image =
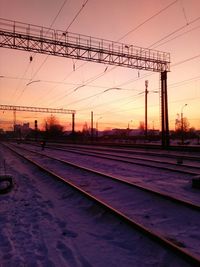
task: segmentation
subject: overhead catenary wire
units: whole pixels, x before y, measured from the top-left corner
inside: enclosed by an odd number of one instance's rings
[[[90,0],[86,0],[76,14],[72,20],[69,24],[67,28],[66,29],[66,33],[72,25],[80,14],[88,2]]]
[[[62,80],[61,82],[54,82],[55,85],[56,83],[56,85],[49,89],[47,93],[46,93],[46,92],[36,100],[34,101],[34,105],[35,103],[40,104],[42,102],[43,102],[44,97],[46,97],[46,94],[48,94],[48,95],[60,85],[62,84],[66,84],[71,85],[80,86],[80,84],[67,83],[63,82],[67,80],[67,77],[68,79],[73,72],[74,74],[74,71],[72,71],[66,75]],[[86,62],[84,62],[84,63],[77,67],[76,66],[76,70],[77,70],[83,66],[84,65],[88,63]]]
[[[151,20],[159,15],[163,12],[165,11],[172,6],[178,2],[180,0],[176,0],[174,1],[154,14],[141,23],[131,30],[125,34],[120,38],[116,41],[120,41],[126,37],[131,34],[135,31],[137,30],[145,24]]]
[[[162,9],[158,12],[146,20],[141,24],[139,25],[130,32],[129,32],[125,35],[128,35],[134,31],[136,30],[147,22],[149,21],[161,13],[166,10],[177,2],[179,0],[177,0],[175,1],[164,8]],[[54,104],[55,103],[64,97],[62,96],[61,98],[60,96],[58,100],[54,100],[50,105]],[[71,92],[64,96],[65,97],[69,96],[71,94],[76,91],[76,87],[74,91],[73,89]],[[98,79],[99,77],[98,77],[93,78],[92,76],[91,80],[92,78],[92,82]],[[117,67],[113,67],[109,72],[114,69]],[[120,40],[124,38],[126,36],[123,36],[123,37],[118,40]],[[80,88],[86,86],[84,85],[82,86],[78,87]],[[100,77],[102,76],[105,74],[101,74],[103,75],[100,75]],[[86,83],[89,84],[89,83],[90,82]],[[108,72],[103,72],[106,73]]]
[[[91,98],[93,98],[97,96],[98,96],[106,91],[106,90],[100,93],[98,93],[94,95],[92,95],[88,97],[83,98],[83,99],[72,102],[67,105],[69,105],[83,101],[87,100]],[[199,57],[200,55],[196,55],[198,56],[191,57],[186,59],[182,61],[180,61],[172,65],[172,67],[174,67],[189,61],[195,59]],[[104,115],[112,110],[110,109],[102,113],[100,113],[100,115]],[[144,77],[151,75],[153,74],[149,74]],[[110,101],[112,102],[108,102],[111,104],[114,101]],[[131,102],[133,101],[131,101],[127,103],[124,103],[127,104]],[[123,99],[120,99],[120,103],[121,101]],[[116,102],[116,100],[114,100],[115,104]],[[120,104],[121,107],[123,104]],[[133,81],[139,80],[137,79]],[[108,104],[103,104],[106,105]],[[139,79],[141,79],[140,77]],[[88,109],[89,111],[89,108]],[[80,113],[80,110],[79,111]]]
[[[160,43],[156,46],[154,46],[154,48],[158,48],[156,47],[161,46],[178,38],[184,36],[184,35],[196,30],[200,28],[200,24],[199,26],[197,26],[187,31],[173,37],[161,43]]]
[[[74,85],[77,87],[81,86],[80,87],[80,88],[85,86],[83,85],[76,85],[78,86]],[[194,59],[199,57],[199,55],[196,55],[195,57],[194,55]],[[186,62],[190,60],[186,59]],[[79,88],[76,90],[75,91],[79,90]],[[176,37],[175,37],[173,38],[178,38]],[[142,79],[144,78],[143,76]],[[167,41],[166,40],[166,42],[167,42]],[[184,61],[185,61],[185,60],[184,59]],[[172,64],[172,66],[173,66],[173,65]],[[88,85],[89,87],[89,84]]]
[[[61,99],[64,99],[62,98],[67,97],[78,90],[79,89],[83,87],[87,86],[91,83],[95,81],[106,74],[105,73],[104,71],[100,73],[95,76],[91,77],[88,79],[83,83],[82,84],[82,85],[75,87],[68,93],[61,96],[53,100],[54,101],[49,104],[50,105],[55,104],[57,102]],[[113,69],[110,69],[106,72],[109,72]]]
[[[21,79],[20,80],[20,81],[15,89],[14,93],[13,93],[11,98],[14,99],[16,94],[18,91],[21,85],[21,81],[25,78],[25,76],[27,73],[29,69],[31,61],[27,64],[27,66],[23,74]],[[16,102],[15,100],[14,103]]]
[[[127,36],[137,30],[145,24],[154,18],[159,15],[163,12],[165,11],[177,2],[179,1],[177,0],[175,0],[170,4],[166,6],[147,19],[138,25],[133,29],[117,40],[119,41],[123,39],[124,39],[125,35]],[[92,82],[103,76],[103,75],[108,73],[118,67],[115,66],[108,70],[107,72],[107,66],[105,69],[103,74],[98,77],[91,77]],[[88,1],[85,1],[85,2],[81,8],[78,12],[77,14],[81,13],[80,12]],[[64,97],[68,96],[73,93],[73,89],[69,94],[65,95]],[[49,104],[51,105],[57,102],[55,99],[54,101]],[[89,63],[87,62],[85,62],[82,66],[84,66]],[[61,99],[62,99],[62,96],[58,98]],[[89,83],[90,82],[87,82],[87,86]],[[72,20],[73,22],[75,21],[73,20]],[[66,32],[68,30],[67,28]],[[75,17],[77,17],[76,15]]]
[[[69,105],[83,101],[84,101],[91,98],[95,97],[107,91],[112,89],[113,88],[108,88],[102,92],[86,97],[76,101],[72,102],[67,105]],[[199,55],[197,55],[193,57],[188,58],[186,59],[173,64],[172,67],[174,67],[182,64],[195,59],[199,57],[200,57],[200,53]],[[141,78],[134,79],[130,81],[129,79],[129,83],[132,83],[140,79],[143,79],[153,74],[147,74],[147,75]],[[119,85],[122,86],[126,84],[124,83],[122,84]],[[119,88],[119,87],[120,86],[116,87],[117,88]],[[123,88],[120,88],[121,89],[123,90]],[[126,90],[125,88],[124,90]]]
[[[180,31],[191,24],[195,23],[196,22],[200,19],[200,17],[198,17],[193,20],[189,22],[185,25],[177,29],[171,33],[165,36],[158,41],[154,43],[150,46],[149,47],[149,48],[154,46],[156,44],[166,39],[170,36],[171,36]],[[177,63],[176,64],[177,65],[181,64],[188,61],[192,60],[200,56],[198,55],[193,57]],[[161,13],[161,12],[165,10],[177,2],[178,1],[175,1],[169,5],[158,12],[157,15]],[[154,18],[156,15],[155,13],[155,16],[150,17],[150,18]],[[124,85],[129,83],[130,82],[123,84]],[[136,30],[137,28],[138,27],[134,28]],[[122,38],[118,40],[124,39]],[[89,98],[92,97],[91,95]],[[166,40],[165,44],[167,42]],[[175,64],[174,65],[171,66],[175,66]],[[122,84],[119,85],[122,86]],[[145,20],[148,21],[150,20]],[[143,25],[142,23],[141,26]],[[151,75],[153,74],[148,74]],[[143,76],[142,79],[144,78]],[[86,99],[85,97],[84,100]],[[131,82],[133,82],[132,80]],[[130,32],[129,33],[130,35]]]
[[[188,58],[182,61],[180,61],[172,65],[172,67],[173,67],[183,64],[187,62],[195,59],[199,57],[200,57],[200,53],[199,55],[197,55],[193,57]],[[112,110],[110,110],[109,108],[109,110],[103,113],[100,113],[100,115],[104,115]],[[79,100],[79,102],[87,100],[87,98],[83,98],[85,99]],[[96,97],[96,95],[95,95],[88,97],[88,99],[94,97]],[[116,103],[116,100],[110,102],[109,103],[110,104],[114,102]],[[121,102],[120,106],[124,105]],[[129,97],[125,98],[127,99],[131,98]],[[123,99],[120,99],[120,103],[121,101]],[[103,104],[106,105],[108,104],[108,103],[105,103],[107,104]],[[131,82],[137,81],[135,80]],[[182,101],[181,99],[180,103]],[[149,75],[151,75],[150,73]],[[190,80],[189,78],[188,80]],[[78,102],[77,100],[76,102]],[[70,104],[72,104],[71,102]],[[128,104],[127,102],[126,104]],[[170,86],[169,87],[170,89]],[[89,111],[89,108],[88,109]],[[80,110],[79,111],[80,113]]]
[[[192,24],[198,21],[199,19],[200,21],[200,16],[196,18],[189,22],[187,22],[189,23],[180,27],[174,31],[165,36],[158,41],[157,41],[148,47],[149,48],[155,47],[155,45],[160,43],[162,41],[166,39],[171,36],[187,27]]]
[[[190,22],[188,24],[181,27],[169,34],[162,38],[158,41],[157,42],[152,44],[149,48],[153,46],[163,40],[169,38],[167,37],[171,36],[181,30],[189,25],[194,23],[198,21],[200,18],[199,16],[198,18],[196,18]],[[189,61],[195,59],[199,57],[200,55],[195,55],[197,56],[192,57],[176,63],[171,65],[171,67],[173,67]],[[127,82],[125,82],[119,85],[120,86],[126,85],[135,81],[138,80],[138,79],[132,79]],[[154,74],[148,74],[143,77],[139,77],[139,79],[145,79],[144,78],[152,75]],[[171,39],[165,42],[165,43],[169,42]],[[174,3],[177,2],[176,0]],[[188,30],[187,34],[189,32]],[[181,34],[180,36],[182,36]],[[158,45],[159,47],[159,44]],[[85,98],[84,99],[85,101]]]
[[[166,39],[170,36],[171,36],[180,31],[191,24],[195,23],[196,22],[200,19],[200,17],[198,17],[196,18],[185,25],[177,29],[171,33],[163,37],[158,41],[154,43],[150,46],[149,47],[149,48],[155,46],[153,45],[158,44],[159,47],[159,42],[160,42]],[[192,60],[200,56],[198,55],[189,59],[187,59],[182,62],[179,62],[175,64],[177,65],[181,64],[190,60]],[[170,7],[171,5],[176,3],[178,1],[175,1],[163,9],[159,12],[157,13],[159,14],[163,11]],[[120,86],[126,85],[130,83],[131,83],[137,79],[132,80],[132,79],[129,81],[119,85]],[[144,77],[153,75],[154,74],[149,74],[142,77],[137,77],[140,79],[144,79]],[[110,71],[114,69],[115,68],[117,67],[113,67]],[[95,80],[99,79],[97,78],[99,77],[95,78]],[[93,96],[89,96],[90,99]],[[86,98],[82,99],[84,100],[88,99]],[[150,18],[156,17],[154,16]],[[165,43],[168,42],[167,40]],[[150,20],[145,20],[148,21]],[[171,65],[174,66],[176,65]],[[99,95],[98,93],[97,96]]]
[[[66,33],[78,17],[88,2],[90,0],[86,0],[78,11],[75,15],[72,20],[69,24],[65,31]],[[34,76],[38,73],[43,66],[49,56],[49,54],[39,68],[37,72],[37,73],[34,74]],[[75,72],[74,71],[79,69],[79,67],[76,68],[75,63],[72,58],[73,64],[73,71],[71,73]],[[85,62],[81,65],[83,66],[88,63],[86,62]],[[47,93],[49,94],[54,88],[53,88]],[[66,79],[65,77],[64,79]]]
[[[51,29],[51,28],[55,22],[59,15],[63,9],[68,0],[64,0],[64,1],[55,17],[52,22],[49,29]],[[48,57],[48,55],[44,60],[43,62],[38,69],[32,76],[31,78],[33,79],[37,74],[42,67],[45,63]],[[22,96],[25,90],[26,90],[26,85],[22,90],[21,94],[19,96],[15,102],[15,103],[19,101],[19,100]],[[26,74],[26,73],[28,70],[30,66],[30,64],[29,64],[23,76],[24,78]],[[35,56],[36,55],[30,57],[30,62],[28,63],[32,63],[33,59]]]

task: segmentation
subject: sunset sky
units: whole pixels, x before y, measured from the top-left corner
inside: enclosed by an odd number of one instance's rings
[[[183,111],[191,126],[200,130],[200,0],[54,0],[0,0],[0,18],[12,20],[90,36],[163,51],[171,53],[171,70],[168,74],[168,93],[170,129],[174,129],[176,117]],[[64,108],[76,110],[76,130],[82,130],[85,121],[90,127],[90,116],[92,110],[94,115],[94,122],[98,122],[99,129],[126,128],[129,123],[130,128],[138,128],[140,121],[144,121],[144,100],[145,80],[149,80],[148,109],[148,128],[160,129],[160,101],[159,97],[160,74],[113,66],[39,54],[11,49],[0,48],[0,105],[15,105],[39,107]],[[36,118],[40,127],[49,114],[17,112],[17,123],[23,123],[30,122],[32,127]],[[0,128],[11,129],[13,120],[13,112],[1,110],[0,123]],[[67,131],[71,129],[71,115],[56,115]],[[117,90],[105,90],[113,87],[121,88]],[[33,60],[29,61],[32,55]]]

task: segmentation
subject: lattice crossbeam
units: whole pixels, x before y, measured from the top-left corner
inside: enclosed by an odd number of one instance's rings
[[[31,51],[40,53],[89,61],[125,67],[129,68],[146,70],[156,72],[170,71],[170,54],[165,52],[125,44],[91,37],[62,31],[54,30],[38,26],[26,24],[23,23],[0,19],[0,46],[3,47],[22,50]]]

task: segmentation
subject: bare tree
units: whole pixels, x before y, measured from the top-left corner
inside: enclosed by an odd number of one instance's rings
[[[58,118],[54,117],[56,116],[51,115],[51,116],[45,119],[45,127],[47,134],[48,137],[51,138],[55,138],[60,137],[63,133],[63,128],[64,128],[59,122]]]
[[[142,131],[143,132],[145,128],[145,123],[142,121],[140,121],[138,129]]]

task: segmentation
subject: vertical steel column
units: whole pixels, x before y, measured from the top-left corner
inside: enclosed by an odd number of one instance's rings
[[[91,141],[92,143],[94,138],[94,134],[93,121],[93,111],[91,111]]]
[[[147,119],[148,121],[147,116],[147,108],[148,110],[147,102],[148,88],[148,80],[146,80],[145,83],[145,139],[147,142],[148,130],[148,124]]]
[[[13,121],[13,130],[15,133],[16,127],[16,109],[13,109],[13,118],[14,116]]]
[[[75,130],[75,113],[72,113],[72,136],[74,136]]]
[[[169,128],[168,111],[168,104],[167,87],[167,72],[165,71],[163,72],[161,72],[161,114],[162,138],[162,146],[163,148],[167,148],[169,145]]]

